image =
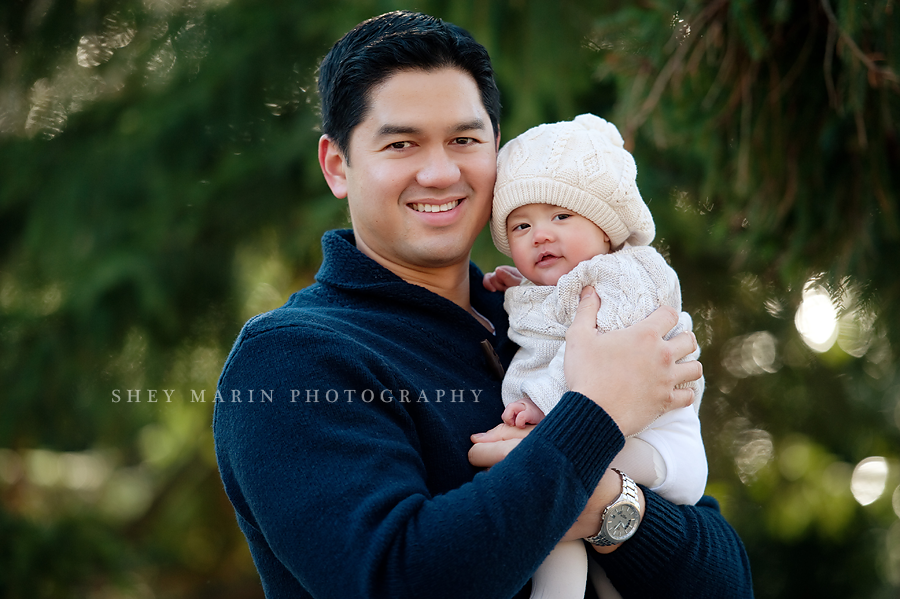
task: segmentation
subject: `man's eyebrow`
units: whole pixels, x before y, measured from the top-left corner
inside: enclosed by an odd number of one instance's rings
[[[403,135],[413,135],[418,134],[422,131],[417,127],[398,125],[393,125],[385,124],[380,127],[377,133],[377,136]]]
[[[478,130],[485,130],[485,125],[483,120],[479,118],[474,119],[474,120],[458,124],[453,131],[455,133],[459,133],[467,131]]]
[[[419,128],[413,126],[384,124],[380,127],[377,133],[378,137],[397,135],[418,135],[423,131]],[[477,118],[470,121],[463,122],[458,124],[452,128],[452,134],[475,130],[485,130],[484,120]]]

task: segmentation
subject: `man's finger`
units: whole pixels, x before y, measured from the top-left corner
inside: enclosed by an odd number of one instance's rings
[[[675,365],[677,379],[677,384],[680,385],[695,381],[701,378],[703,371],[702,364],[698,361],[694,360]]]
[[[471,436],[472,442],[476,444],[483,443],[490,443],[515,439],[520,440],[526,436],[534,426],[533,425],[522,428],[501,423],[485,433],[478,433]]]
[[[671,394],[672,404],[672,409],[683,408],[692,405],[695,399],[694,393],[691,388],[675,388]]]
[[[567,339],[569,334],[579,334],[583,330],[596,331],[597,323],[597,316],[600,306],[600,299],[593,287],[587,286],[583,288],[572,325],[567,334]]]
[[[676,361],[680,360],[693,353],[698,348],[696,337],[693,332],[683,332],[670,339],[669,342],[672,355]]]
[[[468,453],[468,458],[471,464],[477,467],[484,468],[489,468],[503,460],[522,440],[517,438],[489,443],[477,443],[472,446]]]
[[[657,309],[646,318],[644,322],[662,337],[678,324],[679,313],[673,308],[667,305],[663,305]]]

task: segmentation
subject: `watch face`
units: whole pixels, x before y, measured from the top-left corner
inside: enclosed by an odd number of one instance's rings
[[[606,532],[609,537],[617,542],[621,542],[631,537],[636,530],[640,515],[638,510],[633,506],[629,504],[620,504],[611,508],[607,515],[605,524],[606,528]]]

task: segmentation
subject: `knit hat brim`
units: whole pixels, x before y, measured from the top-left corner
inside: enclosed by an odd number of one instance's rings
[[[597,201],[590,193],[562,182],[547,178],[534,178],[526,180],[515,180],[495,192],[491,223],[492,238],[498,250],[507,256],[511,253],[507,232],[507,219],[514,210],[525,205],[538,203],[558,206],[570,210],[592,221],[608,235],[612,248],[619,248],[631,235],[630,229],[607,203]],[[631,245],[647,245],[654,235],[644,227],[631,241]]]

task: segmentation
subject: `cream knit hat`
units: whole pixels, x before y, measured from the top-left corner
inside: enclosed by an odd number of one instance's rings
[[[597,224],[610,238],[612,248],[617,249],[626,241],[635,246],[648,245],[656,234],[652,217],[636,186],[636,165],[630,153],[624,149],[624,141],[614,125],[592,114],[582,114],[573,120],[534,127],[507,143],[499,152],[497,178],[494,191],[491,231],[494,242],[499,251],[509,256],[510,252],[506,223],[509,214],[518,207],[534,203],[545,203],[569,209]]]

